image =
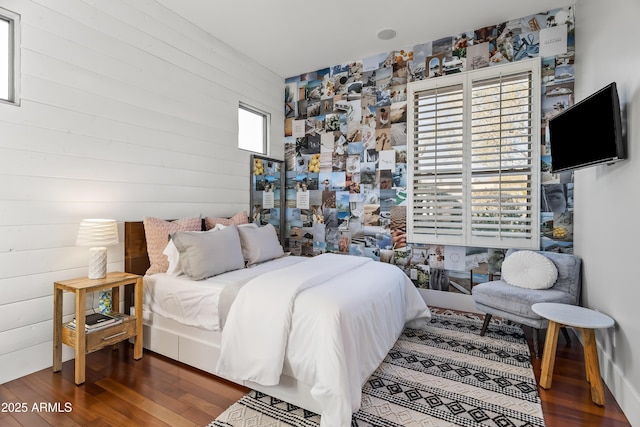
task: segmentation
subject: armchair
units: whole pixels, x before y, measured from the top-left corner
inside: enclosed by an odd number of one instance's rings
[[[547,327],[548,321],[531,310],[531,306],[536,303],[552,302],[578,305],[581,291],[581,259],[575,255],[541,251],[539,253],[551,260],[558,270],[558,278],[552,287],[548,289],[527,289],[513,286],[502,280],[496,280],[476,285],[472,290],[472,294],[476,307],[486,314],[485,319],[480,335],[484,334],[493,315],[501,317],[533,328],[533,341],[535,357],[539,357],[538,330]],[[507,251],[505,259],[517,250],[511,249]],[[568,342],[569,338],[563,327],[563,333]]]

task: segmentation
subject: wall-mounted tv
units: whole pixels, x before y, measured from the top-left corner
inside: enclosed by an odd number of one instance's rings
[[[621,112],[616,83],[614,82],[575,104],[549,121],[550,144],[552,172],[568,171],[604,163],[609,164],[626,158],[626,146],[622,122]]]

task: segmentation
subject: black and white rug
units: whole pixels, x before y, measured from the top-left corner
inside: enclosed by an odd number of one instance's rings
[[[371,376],[363,387],[362,407],[352,418],[352,427],[375,426],[393,427],[422,426],[545,426],[528,347],[522,329],[516,326],[492,323],[484,337],[478,336],[482,323],[480,319],[453,313],[433,314],[430,326],[425,329],[405,329],[393,348],[380,366]],[[212,422],[208,427],[250,427],[318,426],[321,419],[318,415],[252,390]]]

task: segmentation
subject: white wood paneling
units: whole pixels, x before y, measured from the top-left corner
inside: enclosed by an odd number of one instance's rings
[[[280,77],[151,0],[5,0],[3,6],[21,15],[22,29],[21,107],[0,104],[0,305],[0,383],[51,366],[52,312],[53,281],[86,275],[87,248],[74,246],[79,220],[89,217],[114,218],[121,222],[151,216],[166,218],[231,215],[249,208],[249,153],[237,149],[237,108],[240,100],[269,113],[272,118],[270,155],[283,159],[282,102],[283,81]],[[109,271],[123,269],[123,242],[108,249]],[[65,294],[65,316],[72,316],[73,294]],[[97,298],[89,298],[87,309],[97,305]],[[65,361],[73,354],[65,350]]]

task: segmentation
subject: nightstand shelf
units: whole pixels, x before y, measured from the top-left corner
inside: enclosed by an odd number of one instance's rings
[[[54,317],[53,372],[59,372],[62,367],[62,343],[75,349],[75,381],[78,386],[85,382],[85,358],[86,354],[134,337],[134,359],[139,360],[142,356],[142,276],[119,272],[112,272],[102,279],[78,278],[54,283]],[[122,322],[105,328],[89,332],[85,332],[86,293],[110,289],[112,293],[112,313],[119,313],[119,304],[120,286],[134,285],[135,315],[120,314],[123,318]],[[64,326],[62,321],[63,307],[63,291],[75,292],[75,310],[76,328],[72,329]]]
[[[94,331],[85,331],[86,349],[86,353],[90,353],[101,349],[108,345],[115,344],[122,341],[136,336],[136,318],[132,316],[126,316],[121,323],[120,323]],[[62,328],[62,343],[75,348],[78,337],[77,331],[66,326]]]

